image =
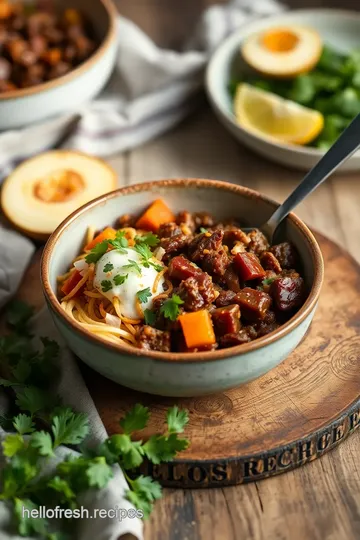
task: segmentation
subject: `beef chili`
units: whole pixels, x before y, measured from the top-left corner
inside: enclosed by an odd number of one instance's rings
[[[140,216],[122,215],[114,228],[110,227],[89,236],[82,255],[75,260],[74,265],[66,275],[59,277],[61,304],[65,311],[90,329],[93,322],[93,331],[115,342],[122,340],[146,351],[179,352],[209,351],[236,346],[254,340],[275,330],[295,314],[307,296],[298,253],[290,241],[270,246],[266,237],[257,229],[246,235],[235,220],[220,223],[208,213],[182,211],[174,215],[162,199],[158,199]]]
[[[0,0],[0,93],[18,89],[32,87],[64,75],[86,60],[92,54],[96,47],[91,27],[82,14],[76,9],[67,9],[57,12],[55,3],[51,0],[35,0],[31,2]]]

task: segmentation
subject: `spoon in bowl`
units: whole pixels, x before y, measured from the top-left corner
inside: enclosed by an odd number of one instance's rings
[[[265,235],[271,244],[276,230],[279,225],[294,208],[304,199],[309,195],[321,184],[344,162],[360,147],[360,115],[359,113],[347,128],[343,132],[332,146],[313,168],[309,171],[300,183],[284,202],[272,215],[265,224],[258,227]],[[255,228],[243,228],[244,232],[249,232]]]

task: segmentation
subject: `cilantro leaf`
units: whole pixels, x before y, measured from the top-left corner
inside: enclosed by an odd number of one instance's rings
[[[208,232],[208,229],[204,228],[205,227],[200,227],[200,231],[201,233],[205,233]]]
[[[188,411],[184,409],[180,410],[177,406],[173,406],[172,408],[168,409],[166,416],[168,427],[168,431],[171,433],[180,433],[184,431],[185,426],[189,420]]]
[[[141,269],[139,265],[136,261],[129,259],[129,264],[127,265],[125,265],[122,267],[130,270],[133,270],[141,276],[142,274]]]
[[[110,467],[106,462],[104,457],[96,457],[87,469],[86,472],[90,486],[94,487],[98,487],[100,489],[106,486],[108,482],[113,476],[112,471]]]
[[[164,268],[162,265],[155,263],[151,261],[148,261],[148,262],[157,272],[161,272]]]
[[[62,444],[78,444],[82,442],[89,433],[89,421],[87,415],[83,413],[75,413],[69,409],[68,409],[53,418],[52,425],[52,430],[54,437],[54,448]]]
[[[145,324],[147,325],[154,326],[154,325],[156,321],[156,315],[153,311],[149,309],[145,309],[144,312]]]
[[[146,261],[153,256],[153,254],[150,249],[148,245],[144,243],[139,243],[134,245],[134,250],[140,254],[142,258]]]
[[[162,490],[159,483],[148,476],[139,475],[139,477],[133,480],[130,480],[130,485],[131,489],[126,494],[129,500],[133,503],[136,508],[143,510],[144,514],[144,517],[148,517],[152,509],[152,503],[157,499],[161,498],[162,494]]]
[[[176,320],[180,312],[179,307],[179,305],[181,305],[184,303],[178,295],[174,294],[173,294],[171,298],[167,299],[163,304],[160,309],[160,312],[164,314],[164,316],[172,321]]]
[[[152,291],[151,293],[150,287],[148,287],[144,289],[139,291],[136,293],[136,297],[139,299],[140,303],[146,303],[151,296],[152,296]]]
[[[28,386],[20,389],[16,389],[16,397],[17,395],[16,403],[21,410],[29,411],[31,415],[42,409],[46,409],[49,405],[49,394],[36,387],[32,386]]]
[[[112,263],[108,263],[104,266],[103,270],[106,274],[107,273],[112,271],[114,267]]]
[[[31,417],[25,414],[20,413],[22,414],[17,415],[13,420],[13,424],[17,432],[21,435],[33,432],[35,427]]]
[[[41,456],[50,456],[54,455],[53,452],[53,444],[51,436],[48,432],[42,431],[38,431],[33,433],[30,440],[30,445],[34,448],[36,448]]]
[[[94,247],[90,252],[90,253],[86,255],[85,260],[88,263],[95,263],[105,254],[108,249],[109,245],[109,241],[105,240],[106,241],[100,242],[94,246]]]
[[[0,378],[0,386],[9,387],[22,386],[22,383],[18,382],[11,381],[6,379]]]
[[[22,436],[23,435],[17,434],[8,434],[2,443],[3,449],[3,454],[8,457],[12,457],[13,456],[17,453],[24,448],[24,440]]]
[[[272,284],[275,280],[277,278],[267,278],[262,281],[262,285],[265,286]]]
[[[28,360],[29,359],[21,358],[18,363],[18,364],[13,367],[12,370],[12,374],[18,382],[23,383],[25,383],[27,379],[28,379],[30,375],[32,370],[31,365]]]
[[[123,469],[127,470],[136,468],[140,466],[143,461],[143,455],[144,453],[142,445],[142,441],[132,441],[131,445],[130,450],[121,456],[120,457],[120,462]]]
[[[113,280],[116,286],[122,285],[126,280],[128,278],[128,274],[124,275],[116,274],[118,275],[114,276]]]
[[[122,253],[126,253],[126,249],[124,249],[128,247],[128,241],[126,238],[126,233],[120,230],[116,232],[116,238],[113,240],[109,240],[108,243],[118,251]]]
[[[34,308],[26,303],[19,300],[13,300],[9,305],[6,312],[7,318],[7,322],[15,331],[19,333],[28,335],[28,329],[27,327],[30,320],[34,313]]]
[[[55,476],[48,481],[47,486],[52,489],[58,493],[62,495],[60,502],[63,503],[74,500],[77,497],[67,481],[63,479],[58,476]]]
[[[132,433],[134,431],[143,430],[146,426],[150,415],[148,407],[144,407],[142,404],[137,403],[120,421],[119,423],[125,433],[128,434]]]
[[[102,292],[104,292],[104,293],[109,291],[113,288],[112,283],[110,280],[102,280],[101,283]]]
[[[135,242],[138,243],[144,243],[151,247],[155,247],[159,242],[159,240],[158,236],[150,232],[144,235],[140,236],[139,235],[135,236]]]
[[[34,533],[43,537],[44,537],[47,531],[47,523],[46,519],[37,517],[38,518],[32,517],[26,511],[24,514],[24,508],[30,512],[39,508],[29,499],[23,499],[15,498],[14,505],[14,512],[16,519],[18,523],[18,529],[21,536],[33,536]]]
[[[149,439],[143,446],[143,450],[148,459],[155,464],[159,464],[161,462],[166,462],[171,460],[175,456],[177,452],[184,450],[188,447],[189,443],[188,439],[179,438],[177,433],[172,433],[167,437],[164,435],[152,435]]]

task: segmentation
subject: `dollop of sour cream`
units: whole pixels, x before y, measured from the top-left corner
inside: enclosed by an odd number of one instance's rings
[[[126,317],[134,319],[139,319],[140,315],[137,309],[136,294],[145,289],[150,288],[151,295],[146,302],[141,303],[142,310],[151,309],[153,298],[164,291],[164,279],[162,275],[157,284],[156,291],[153,291],[154,282],[158,275],[158,271],[151,265],[147,268],[142,265],[143,260],[139,253],[130,248],[125,248],[123,253],[116,250],[112,250],[104,254],[98,261],[95,268],[94,286],[106,297],[111,301],[115,297],[119,298],[121,312]],[[116,285],[114,281],[114,277],[119,275],[127,277],[121,285]],[[141,275],[137,272],[135,268],[125,268],[134,260],[139,266],[141,270]],[[104,290],[104,282],[110,282],[112,287],[108,290]],[[161,266],[161,262],[154,257],[151,261]],[[111,270],[105,271],[106,266]],[[109,284],[107,283],[105,289],[107,289]]]

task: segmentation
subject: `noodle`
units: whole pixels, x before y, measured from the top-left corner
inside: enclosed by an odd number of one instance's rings
[[[89,277],[90,273],[90,269],[89,269],[82,278],[77,284],[62,300],[62,301],[66,301],[72,298],[81,288],[87,281]]]
[[[160,272],[158,273],[154,281],[153,288],[152,287],[152,291],[154,294],[157,290],[159,282],[162,276],[163,276],[167,269],[165,268]]]
[[[113,305],[117,316],[124,322],[126,322],[132,324],[139,324],[141,321],[141,319],[133,319],[123,316],[120,310],[120,303],[118,298],[116,296],[113,300]]]

